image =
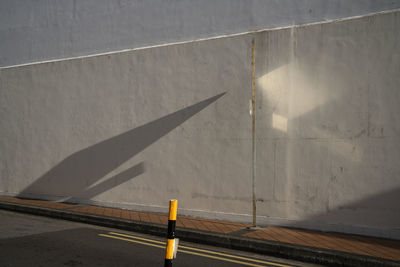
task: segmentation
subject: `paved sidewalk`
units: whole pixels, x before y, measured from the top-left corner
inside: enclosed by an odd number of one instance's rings
[[[334,265],[338,264],[360,266],[400,266],[400,241],[354,235],[332,233],[271,226],[256,230],[248,229],[250,225],[246,224],[181,216],[177,217],[177,234],[181,233],[182,239],[203,240],[218,245],[219,240],[224,247],[230,242],[239,242],[238,246],[229,246],[239,248],[248,246],[250,251],[260,252],[264,246],[267,251],[280,256],[285,256],[296,259],[302,259],[301,253],[312,253],[305,260]],[[135,228],[131,230],[143,229],[146,233],[158,228],[163,232],[168,222],[168,216],[164,214],[134,211],[121,209],[77,204],[60,203],[47,201],[23,199],[8,197],[0,197],[0,208],[32,213],[36,211],[46,210],[46,213],[37,212],[37,214],[50,216],[60,214],[66,219],[77,220],[77,215],[88,216],[86,221],[98,224],[95,219],[107,218],[116,223],[115,227],[124,226],[123,222],[129,222],[149,227]],[[347,262],[342,261],[348,257]],[[325,254],[334,258],[326,257]]]

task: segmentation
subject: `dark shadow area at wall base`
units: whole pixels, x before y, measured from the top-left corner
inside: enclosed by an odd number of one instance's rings
[[[374,225],[376,228],[375,232],[374,236],[395,239],[400,239],[400,204],[400,188],[396,188],[355,201],[341,205],[336,208],[323,213],[317,214],[295,223],[290,227],[297,227],[303,229],[315,229],[326,231],[333,231],[340,235],[340,233],[365,234],[372,235],[371,232],[372,227],[367,225]],[[345,219],[351,222],[357,222],[353,228],[350,223],[346,226],[342,221]],[[387,229],[380,229],[376,227],[381,225],[388,225]],[[333,229],[329,229],[329,225],[335,226]],[[341,230],[336,229],[338,226],[342,228]],[[363,227],[363,223],[368,226]],[[326,228],[321,229],[322,225]],[[388,212],[391,216],[387,215]]]
[[[331,266],[344,266],[377,267],[384,266],[395,267],[400,267],[400,262],[383,259],[369,256],[359,255],[332,250],[297,245],[273,241],[252,239],[252,238],[234,236],[229,234],[222,234],[198,230],[194,230],[176,227],[176,236],[182,240],[204,244],[257,253],[272,256]],[[134,221],[81,213],[65,210],[57,210],[40,207],[28,206],[11,203],[0,202],[0,209],[37,215],[85,223],[131,231],[165,237],[167,232],[167,226],[165,225]]]
[[[90,187],[106,175],[145,149],[202,110],[225,94],[226,93],[222,93],[175,112],[124,133],[101,142],[72,154],[58,164],[22,191],[18,196],[22,198],[27,196],[31,197],[35,195],[45,195],[57,197],[63,200],[75,197],[89,199],[137,176],[145,172],[145,166],[143,162],[99,184],[92,187]]]
[[[136,177],[145,172],[145,164],[142,162],[114,176],[109,178],[105,181],[93,186],[81,193],[81,195],[77,195],[64,200],[66,202],[74,202],[73,199],[76,198],[90,199],[106,191]]]

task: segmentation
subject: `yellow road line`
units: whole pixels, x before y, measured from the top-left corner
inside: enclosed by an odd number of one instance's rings
[[[125,241],[137,243],[150,246],[161,248],[165,249],[165,246],[161,246],[149,243],[139,241],[125,238],[118,237],[105,234],[99,234],[99,236],[111,238]]]
[[[234,255],[218,252],[201,249],[186,246],[180,245],[179,244],[178,251],[178,252],[182,252],[185,250],[181,250],[182,248],[201,252],[217,255],[233,258],[238,259],[255,262],[258,263],[271,265],[281,267],[289,267],[289,265],[281,264],[273,262],[266,261],[260,260],[244,257]],[[111,234],[125,237],[137,239],[160,244],[165,244],[165,242],[140,237],[124,234],[113,232],[109,232],[109,234]],[[185,253],[190,253],[189,251],[185,251]],[[122,240],[126,240],[125,238]]]
[[[236,263],[249,266],[258,267],[265,267],[265,265],[261,265],[252,263],[235,260],[226,258],[209,255],[207,254],[199,253],[191,251],[181,250],[178,247],[178,252],[180,252],[195,255],[209,258],[216,259],[229,262]]]
[[[244,262],[230,259],[214,256],[200,253],[189,251],[183,250],[179,250],[179,252],[184,253],[211,258],[220,260],[225,261],[241,264],[249,266],[258,267],[265,267],[265,265],[261,265]],[[99,234],[99,236],[111,238],[125,241],[137,243],[150,246],[161,248],[165,249],[165,246],[161,246],[150,243],[134,240],[126,238],[118,237],[110,235],[104,234]]]
[[[135,236],[124,234],[113,232],[109,232],[109,234],[110,234],[126,237],[132,238],[140,240],[142,240],[155,243],[164,244],[166,243],[161,241],[149,239],[141,237]]]

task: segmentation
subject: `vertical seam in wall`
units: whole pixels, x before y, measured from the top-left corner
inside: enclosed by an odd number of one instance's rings
[[[256,226],[256,204],[255,187],[255,183],[256,161],[256,149],[255,142],[256,134],[255,136],[256,126],[256,116],[255,111],[256,109],[255,104],[256,106],[255,100],[256,102],[255,95],[255,40],[253,37],[251,44],[251,55],[252,77],[252,189],[253,219],[253,226]]]
[[[274,139],[274,141],[273,146],[274,144],[273,151],[273,183],[272,187],[273,186],[272,190],[273,194],[272,198],[274,201],[277,200],[275,193],[276,181],[276,155],[277,145],[278,139]]]

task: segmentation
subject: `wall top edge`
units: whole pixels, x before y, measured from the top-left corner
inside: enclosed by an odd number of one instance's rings
[[[193,43],[206,41],[215,40],[226,38],[231,38],[241,36],[249,35],[266,32],[269,32],[287,29],[294,29],[317,25],[322,25],[341,22],[354,20],[367,17],[371,17],[379,15],[383,15],[400,12],[400,8],[396,9],[388,10],[383,11],[360,15],[343,18],[329,20],[295,25],[279,27],[270,28],[266,29],[259,29],[243,32],[238,33],[221,35],[217,36],[185,41],[167,43],[163,44],[147,46],[106,52],[87,55],[54,59],[47,60],[13,65],[0,67],[0,70],[23,67],[42,64],[58,62],[80,59],[90,58],[94,57],[110,55],[143,50],[163,47],[180,45]]]

